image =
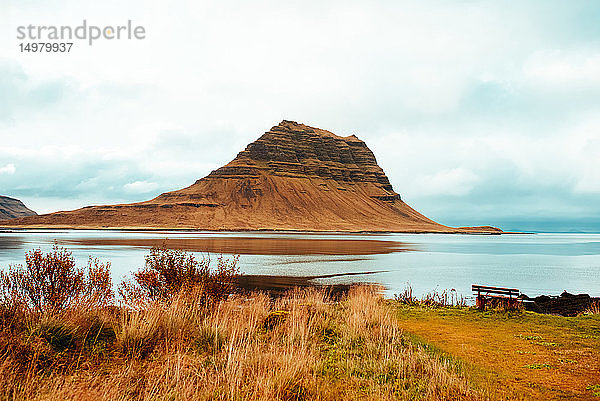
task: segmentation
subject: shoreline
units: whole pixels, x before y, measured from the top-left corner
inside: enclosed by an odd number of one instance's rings
[[[489,235],[518,234],[531,235],[540,234],[535,232],[517,231],[480,231],[456,230],[444,231],[422,230],[395,231],[391,230],[366,230],[346,231],[324,230],[303,230],[281,229],[265,229],[209,230],[198,228],[174,228],[142,227],[94,227],[52,226],[0,226],[0,232],[8,231],[51,230],[93,231],[134,232],[163,232],[161,231],[174,232],[207,233],[267,233],[290,234],[332,234],[330,235],[345,234],[363,235],[374,234],[449,234],[472,235]]]

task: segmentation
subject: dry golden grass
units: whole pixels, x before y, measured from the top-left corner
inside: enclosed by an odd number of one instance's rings
[[[82,308],[69,309],[55,315],[4,309],[1,315],[0,350],[0,399],[55,400],[59,399],[150,400],[374,400],[402,399],[413,400],[467,400],[481,398],[453,364],[430,354],[404,337],[396,316],[376,290],[370,287],[356,287],[340,302],[331,302],[324,293],[316,290],[292,292],[289,296],[275,300],[259,293],[247,297],[235,296],[210,307],[198,304],[199,293],[182,293],[170,302],[147,303],[136,310],[115,308],[93,310]]]
[[[600,301],[593,301],[590,306],[585,312],[587,314],[597,315],[600,314]]]

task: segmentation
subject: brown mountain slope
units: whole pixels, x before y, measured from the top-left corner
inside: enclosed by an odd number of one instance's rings
[[[12,198],[5,196],[0,196],[0,220],[13,219],[28,216],[33,216],[37,214],[25,206],[20,200]]]
[[[283,121],[249,145],[234,160],[184,189],[163,194],[152,200],[139,203],[108,206],[94,206],[76,210],[20,219],[6,224],[31,227],[120,228],[183,228],[213,230],[296,230],[319,231],[386,231],[409,232],[499,232],[493,228],[451,228],[438,224],[422,215],[404,203],[393,189],[370,149],[355,136],[340,137],[330,132],[289,121]]]

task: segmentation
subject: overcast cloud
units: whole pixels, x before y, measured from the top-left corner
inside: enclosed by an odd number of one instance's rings
[[[31,208],[41,213],[89,205],[144,200],[188,185],[234,157],[243,147],[283,119],[291,119],[346,135],[354,134],[367,142],[403,199],[435,220],[453,225],[492,224],[508,229],[600,230],[600,4],[596,1],[531,1],[509,2],[471,1],[253,1],[177,1],[176,5],[155,1],[9,0],[0,4],[0,194],[20,198]],[[90,46],[77,42],[69,54],[20,54],[15,30],[18,25],[79,25],[84,18],[95,25],[120,25],[130,20],[147,28],[145,41],[102,41]]]

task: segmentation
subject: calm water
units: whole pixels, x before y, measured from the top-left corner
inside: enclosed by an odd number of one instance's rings
[[[55,242],[70,249],[79,263],[84,264],[90,255],[112,263],[113,279],[117,281],[144,265],[144,257],[152,245],[163,243],[170,247],[196,252],[200,251],[221,252],[225,255],[240,254],[240,271],[251,274],[314,275],[338,273],[380,271],[374,274],[351,277],[352,281],[378,282],[385,285],[390,296],[403,290],[410,284],[415,292],[420,295],[432,290],[456,289],[458,293],[469,296],[471,283],[515,287],[530,296],[545,294],[560,294],[563,290],[600,296],[600,234],[549,234],[486,236],[470,235],[388,234],[351,235],[345,234],[251,233],[166,232],[129,232],[107,231],[32,230],[26,231],[0,232],[0,268],[23,263],[25,252],[34,248],[49,250]],[[328,282],[347,282],[349,278],[336,278]]]

